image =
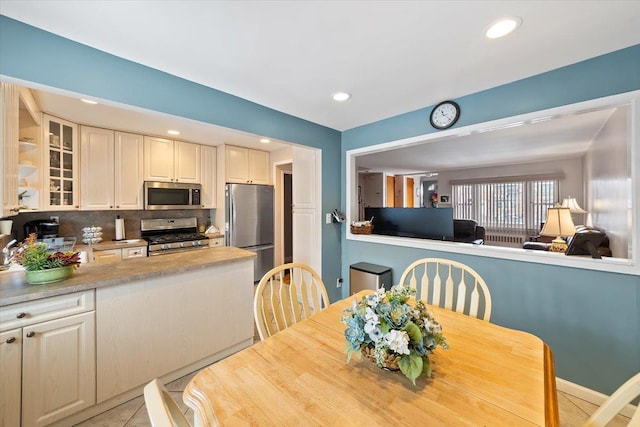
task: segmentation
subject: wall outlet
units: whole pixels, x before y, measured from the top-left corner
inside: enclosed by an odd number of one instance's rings
[[[338,278],[336,282],[336,286],[337,288],[341,288],[343,283],[343,279],[342,278]]]
[[[332,222],[332,215],[331,213],[327,213],[325,219],[326,224],[331,224]]]
[[[54,221],[59,224],[60,223],[59,216],[50,216],[50,220]]]

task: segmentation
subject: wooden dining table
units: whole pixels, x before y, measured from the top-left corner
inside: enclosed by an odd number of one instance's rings
[[[343,310],[369,291],[362,291],[256,344],[202,370],[190,381],[183,394],[183,401],[194,410],[196,424],[202,426],[365,426],[559,426],[553,358],[550,349],[540,338],[528,333],[503,327],[459,313],[433,306],[427,306],[441,326],[449,344],[449,350],[438,349],[431,355],[432,373],[431,378],[419,377],[414,386],[402,373],[383,370],[367,359],[354,357],[350,362],[346,362]]]

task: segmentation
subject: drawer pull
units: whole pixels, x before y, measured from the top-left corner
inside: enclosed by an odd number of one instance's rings
[[[35,336],[35,332],[31,331],[27,333],[26,336],[30,338],[34,336]]]
[[[11,337],[7,339],[6,342],[6,343],[10,344],[16,341],[16,338],[15,337]]]
[[[25,317],[26,315],[26,313],[22,312],[19,313],[15,316],[19,319],[21,319]]]

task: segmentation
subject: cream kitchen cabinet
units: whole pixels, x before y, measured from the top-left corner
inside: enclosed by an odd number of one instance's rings
[[[2,83],[0,93],[1,120],[0,127],[0,148],[2,151],[2,157],[0,160],[0,169],[2,180],[0,195],[0,206],[2,209],[0,216],[4,217],[15,215],[19,212],[18,189],[18,141],[19,117],[18,113],[19,107],[19,94],[18,87],[12,84]]]
[[[144,181],[158,181],[192,183],[200,183],[201,180],[200,145],[181,141],[175,141],[161,138],[144,136]]]
[[[118,249],[97,250],[93,248],[93,257],[92,261],[96,263],[102,264],[138,258],[145,258],[147,255],[147,246],[140,246],[138,247],[129,247]]]
[[[0,365],[1,374],[0,379],[0,404],[2,425],[21,425],[18,421],[21,413],[23,427],[42,426],[58,421],[95,403],[96,378],[95,365],[95,310],[94,291],[87,291],[6,306],[0,313]]]
[[[0,426],[20,426],[20,421],[22,384],[21,376],[22,374],[22,330],[19,328],[0,333]]]
[[[81,193],[80,202],[83,209],[107,210],[112,209],[143,209],[142,193],[143,179],[143,137],[139,135],[85,126],[81,126],[80,130],[81,162]]]
[[[44,115],[43,136],[46,146],[44,158],[45,172],[44,190],[47,195],[45,199],[45,209],[52,210],[70,210],[79,208],[77,187],[78,173],[78,158],[77,125],[73,123],[48,115]]]
[[[227,145],[225,148],[225,166],[226,182],[235,183],[266,184],[270,184],[269,173],[269,166],[270,160],[269,153],[265,151],[251,149]]]
[[[216,185],[217,181],[216,174],[216,158],[217,152],[216,147],[202,145],[201,148],[201,161],[202,165],[201,169],[202,173],[202,185],[201,198],[202,208],[215,208],[217,204],[216,201]]]

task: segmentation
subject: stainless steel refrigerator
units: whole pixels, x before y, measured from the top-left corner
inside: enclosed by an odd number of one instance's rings
[[[264,185],[238,184],[226,184],[225,194],[226,198],[225,233],[226,245],[236,247],[255,252],[257,256],[254,266],[254,281],[259,281],[265,273],[274,267],[274,190],[272,186]]]

